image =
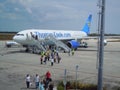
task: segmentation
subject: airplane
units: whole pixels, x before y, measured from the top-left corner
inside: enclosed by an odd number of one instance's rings
[[[81,46],[82,46],[81,41],[83,38],[87,37],[90,32],[90,26],[92,18],[92,17],[91,13],[88,17],[82,30],[77,31],[73,30],[50,30],[34,29],[29,29],[18,32],[13,38],[14,41],[20,44],[25,47],[26,47],[27,51],[29,48],[29,46],[35,46],[39,43],[35,43],[37,39],[40,43],[40,41],[44,41],[47,38],[49,38],[49,36],[52,36],[56,42],[58,41],[62,41],[64,43],[70,48],[76,49]],[[88,47],[86,45],[88,44],[84,44],[84,47]],[[60,44],[62,44],[61,42]]]

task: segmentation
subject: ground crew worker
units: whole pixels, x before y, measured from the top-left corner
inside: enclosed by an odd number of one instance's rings
[[[72,49],[72,55],[74,55],[74,49]]]

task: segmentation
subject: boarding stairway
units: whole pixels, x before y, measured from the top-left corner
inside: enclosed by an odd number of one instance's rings
[[[31,53],[39,53],[43,51],[46,52],[46,46],[48,45],[52,45],[50,43],[54,44],[56,48],[57,51],[64,50],[64,52],[70,52],[71,49],[65,44],[59,40],[58,40],[51,35],[47,36],[44,40],[40,40],[35,38],[31,38],[31,40],[32,40],[34,44],[29,46],[29,50],[33,52]]]
[[[31,51],[33,53],[37,53],[37,54],[43,51],[46,52],[46,50],[45,46],[44,41],[41,41],[37,39],[33,38],[30,40],[32,40],[34,44],[33,45],[29,45],[28,47],[29,51]]]
[[[71,49],[65,44],[61,41],[59,40],[58,40],[51,35],[47,36],[45,39],[45,41],[49,41],[53,42],[56,46],[56,48],[59,48],[64,49],[64,52],[70,52]],[[59,51],[59,50],[58,49],[58,51]]]
[[[42,52],[40,51],[44,51],[45,53],[46,49],[45,46],[44,41],[34,40],[35,48],[34,52],[35,51],[37,53]]]

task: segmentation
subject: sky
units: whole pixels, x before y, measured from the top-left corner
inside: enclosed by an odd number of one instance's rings
[[[0,32],[6,31],[11,32],[16,32],[21,31],[27,29],[39,29],[66,30],[80,30],[82,29],[89,14],[93,14],[91,15],[93,16],[90,30],[91,33],[96,33],[98,29],[98,13],[100,9],[97,7],[98,0],[0,0]],[[120,34],[120,22],[119,24],[120,18],[120,0],[106,0],[105,13],[105,33],[110,34]]]

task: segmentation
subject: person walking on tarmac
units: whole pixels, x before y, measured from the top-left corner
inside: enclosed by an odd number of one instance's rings
[[[45,84],[41,81],[40,83],[39,81],[39,90],[45,90],[44,85]]]
[[[30,77],[30,75],[28,73],[26,76],[26,85],[28,89],[30,86],[30,80],[31,82]]]
[[[53,90],[54,86],[53,82],[50,82],[48,90]]]
[[[40,60],[40,64],[43,64],[43,56],[41,54]]]
[[[39,81],[40,79],[38,74],[36,74],[35,79],[35,88],[37,89],[39,86]]]
[[[51,74],[48,70],[46,73],[46,80],[50,80],[51,78]]]
[[[53,66],[54,62],[54,58],[51,58],[51,66]]]
[[[74,54],[74,49],[72,49],[72,57]]]

